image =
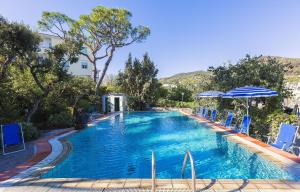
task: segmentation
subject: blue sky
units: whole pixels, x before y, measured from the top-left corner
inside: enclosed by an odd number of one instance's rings
[[[115,73],[124,68],[124,64],[130,51],[134,57],[140,57],[147,51],[159,70],[159,77],[163,77],[175,74],[181,72],[186,72],[198,70],[205,70],[210,66],[217,66],[229,61],[235,62],[246,54],[257,55],[272,55],[290,57],[300,57],[300,1],[295,0],[184,0],[73,0],[0,0],[0,14],[10,20],[21,21],[35,29],[43,11],[57,11],[65,13],[73,18],[77,18],[81,14],[88,14],[92,8],[98,5],[102,5],[110,7],[121,7],[127,9],[133,13],[132,22],[135,24],[142,24],[150,27],[151,31],[151,35],[144,43],[131,45],[131,46],[118,50],[109,69],[108,73]]]

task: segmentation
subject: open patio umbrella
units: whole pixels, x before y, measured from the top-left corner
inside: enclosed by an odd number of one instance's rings
[[[196,95],[198,100],[198,98],[209,97],[223,97],[221,96],[225,93],[218,91],[204,91],[206,92],[199,93]]]
[[[207,91],[199,93],[196,95],[197,99],[204,98],[212,98],[223,97],[221,96],[225,93],[219,91],[215,91],[211,90],[212,91]]]
[[[249,98],[263,97],[267,97],[278,96],[278,92],[264,87],[244,86],[246,87],[241,87],[233,89],[225,93],[222,97],[223,98],[246,98],[246,103],[247,101],[246,107],[247,111],[247,115],[248,117],[249,104],[248,102]]]

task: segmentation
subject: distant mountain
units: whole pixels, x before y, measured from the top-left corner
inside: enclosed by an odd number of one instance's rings
[[[160,79],[160,82],[166,87],[171,87],[175,85],[181,85],[195,92],[202,91],[203,87],[207,85],[209,83],[211,74],[209,73],[211,72],[203,71],[193,71],[195,72],[180,73],[169,77],[163,78]]]
[[[211,74],[209,73],[211,72],[203,71],[193,71],[195,72],[180,73],[169,77],[163,78],[160,79],[160,82],[166,87],[170,87],[173,85],[182,85],[196,92],[199,91],[205,86],[209,83]],[[283,63],[290,63],[293,67],[293,69],[287,72],[286,77],[287,81],[290,82],[300,82],[300,58],[291,58],[275,56],[263,56],[262,59],[267,59],[267,57],[271,57],[276,59],[280,62]]]
[[[286,78],[288,82],[300,82],[300,58],[291,58],[276,56],[269,56],[269,57],[274,58],[280,62],[284,64],[287,64],[289,63],[294,67],[286,73]],[[268,56],[263,56],[262,58],[264,59],[268,57]]]

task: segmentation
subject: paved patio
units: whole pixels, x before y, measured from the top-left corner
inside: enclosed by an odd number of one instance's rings
[[[30,179],[27,179],[11,187],[2,188],[3,192],[62,192],[66,191],[70,192],[85,191],[151,191],[151,187],[152,183],[151,179],[123,179],[105,180],[83,179],[66,179],[62,178],[54,179],[43,179],[34,178]],[[238,179],[234,180],[221,180],[199,179],[196,183],[197,191],[204,191],[215,192],[219,191],[244,192],[281,192],[286,191],[293,192],[300,191],[300,182],[273,180],[242,180]],[[191,191],[191,180],[185,179],[159,179],[157,182],[157,191]]]

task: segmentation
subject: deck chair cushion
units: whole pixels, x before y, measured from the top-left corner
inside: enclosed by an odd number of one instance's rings
[[[229,112],[227,118],[225,122],[225,127],[231,126],[230,125],[232,121],[233,115],[233,113],[231,112]]]
[[[21,137],[20,133],[21,129],[20,125],[16,123],[12,123],[14,124],[6,124],[2,126],[3,134],[3,141],[4,145],[15,145],[21,143]]]
[[[238,130],[238,132],[243,133],[248,133],[249,128],[251,121],[251,120],[250,116],[244,115],[241,125],[240,130]]]
[[[211,113],[211,119],[210,117],[211,121],[216,121],[217,111],[218,110],[213,110]]]

